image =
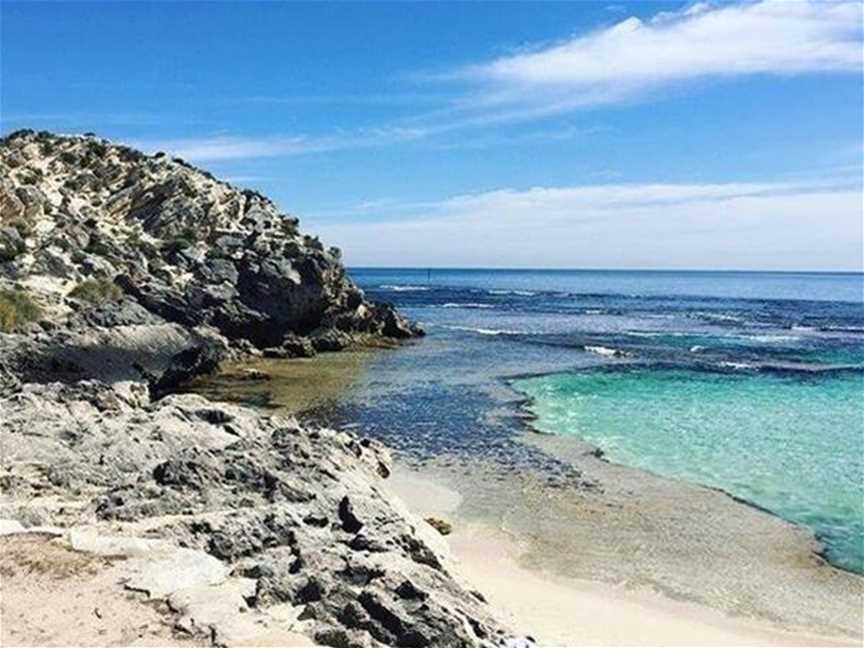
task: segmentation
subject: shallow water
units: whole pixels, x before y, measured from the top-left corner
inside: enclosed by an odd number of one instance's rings
[[[520,441],[527,426],[521,415],[525,397],[512,386],[535,398],[533,405],[545,431],[578,435],[604,449],[616,461],[724,489],[815,530],[827,545],[828,557],[838,565],[861,571],[862,534],[861,459],[864,447],[864,274],[403,270],[352,269],[351,274],[372,299],[391,302],[425,327],[429,336],[398,350],[366,354],[360,371],[331,391],[332,371],[316,378],[316,362],[303,369],[303,389],[312,395],[319,383],[329,395],[310,402],[304,416],[318,422],[351,427],[382,440],[408,458],[453,457],[482,458],[511,471],[529,467],[560,475],[566,470],[560,461]],[[272,380],[247,390],[260,403],[296,411],[297,376],[293,369],[275,370]],[[585,406],[586,386],[599,390],[605,408],[593,410]]]
[[[836,564],[860,572],[864,571],[864,441],[860,433],[864,377],[859,373],[807,377],[758,373],[713,373],[683,369],[638,368],[553,374],[515,381],[516,388],[532,398],[537,429],[562,434],[572,434],[602,448],[612,461],[647,469],[659,474],[717,487],[759,505],[791,521],[810,526],[827,545],[830,559]],[[859,434],[849,432],[857,426]]]
[[[404,365],[393,373],[414,386],[433,381],[436,391],[421,400],[410,389],[398,389],[389,396],[408,412],[423,399],[421,410],[436,410],[474,413],[475,426],[456,415],[454,428],[437,439],[439,446],[472,449],[465,439],[479,439],[491,448],[504,446],[520,423],[501,415],[501,402],[513,407],[513,399],[493,387],[514,376],[529,376],[509,384],[531,399],[542,431],[576,435],[604,449],[612,460],[726,490],[792,521],[810,526],[826,545],[828,558],[837,565],[864,572],[864,279],[861,274],[566,271],[354,270],[351,274],[375,298],[393,302],[424,323],[440,353],[430,353],[418,364],[409,352],[395,361]],[[386,431],[382,436],[396,445],[427,449],[414,433],[401,433],[375,405],[359,414]]]

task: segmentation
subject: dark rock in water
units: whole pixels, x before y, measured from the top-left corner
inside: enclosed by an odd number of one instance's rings
[[[173,356],[167,368],[155,381],[151,380],[151,393],[154,398],[158,398],[174,390],[182,384],[199,375],[212,373],[218,368],[219,364],[226,355],[227,349],[216,339],[202,337],[195,345]]]
[[[290,334],[285,337],[280,345],[276,347],[268,347],[263,350],[263,356],[273,358],[306,358],[314,356],[316,352],[315,346],[308,338],[292,334]]]
[[[271,375],[262,370],[255,368],[243,368],[235,375],[238,379],[246,381],[267,381],[271,379]]]
[[[324,332],[316,335],[312,339],[311,344],[316,352],[329,352],[340,351],[348,347],[351,343],[351,337],[347,334],[341,331],[335,330],[328,330]]]
[[[424,519],[430,526],[443,536],[449,535],[452,531],[452,527],[450,523],[435,517],[428,517]]]

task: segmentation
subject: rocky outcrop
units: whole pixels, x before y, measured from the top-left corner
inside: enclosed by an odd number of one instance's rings
[[[29,385],[3,402],[0,423],[2,503],[0,517],[29,524],[72,527],[89,532],[152,538],[204,552],[226,566],[209,568],[246,582],[245,606],[258,610],[289,605],[304,632],[320,644],[334,646],[493,646],[506,638],[503,626],[492,616],[482,596],[461,583],[432,529],[403,510],[378,487],[389,472],[389,454],[376,442],[329,430],[305,430],[290,419],[266,417],[242,407],[213,403],[195,395],[170,396],[150,405],[93,381],[72,384]],[[139,567],[141,586],[153,595],[183,597],[176,575]],[[214,621],[207,632],[220,639],[219,624]]]
[[[148,367],[137,358],[142,343],[152,357],[187,352],[208,340],[203,354],[211,358],[216,347],[242,352],[267,349],[284,357],[341,349],[358,341],[398,341],[421,334],[389,305],[370,303],[345,273],[338,250],[300,232],[297,219],[280,212],[271,201],[256,192],[238,189],[178,159],[159,154],[152,156],[90,136],[62,136],[21,130],[0,140],[0,291],[21,290],[41,308],[42,322],[17,327],[18,334],[27,334],[29,364],[21,369],[37,374],[47,367],[65,377],[105,377],[77,354],[57,351],[72,348],[91,350],[94,341],[104,352],[116,347],[114,377],[160,382],[166,361]],[[177,361],[194,373],[189,355]],[[0,344],[0,365],[11,361]],[[200,362],[201,370],[213,363]],[[169,383],[182,376],[175,372]]]
[[[22,534],[34,529],[62,538],[72,550],[126,558],[111,569],[128,587],[160,601],[176,616],[176,632],[199,636],[218,646],[272,639],[261,628],[281,628],[278,642],[299,631],[319,644],[339,647],[516,645],[481,597],[459,578],[437,533],[379,487],[390,471],[389,453],[374,441],[331,430],[301,428],[295,421],[172,391],[191,377],[214,370],[226,355],[259,353],[272,357],[308,356],[358,343],[392,343],[421,333],[388,305],[370,303],[347,276],[336,251],[299,232],[297,223],[258,193],[238,190],[178,160],[145,154],[92,137],[63,137],[23,131],[0,140],[0,329],[0,427],[0,533]]]

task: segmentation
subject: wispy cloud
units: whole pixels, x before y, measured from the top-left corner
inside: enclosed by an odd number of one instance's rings
[[[644,21],[632,16],[609,27],[578,35],[557,43],[528,46],[515,53],[433,74],[420,72],[413,77],[422,89],[440,92],[403,92],[365,95],[255,96],[244,98],[245,102],[271,104],[356,102],[418,109],[415,113],[372,128],[345,130],[323,135],[281,134],[258,136],[215,135],[208,137],[137,143],[149,150],[163,150],[197,162],[251,158],[290,156],[431,140],[437,148],[478,148],[543,140],[570,139],[586,133],[574,125],[513,134],[504,130],[456,139],[447,135],[565,115],[590,107],[652,96],[665,88],[699,80],[761,75],[781,76],[862,72],[862,6],[858,0],[765,0],[719,5],[698,2],[679,12],[661,12]]]
[[[463,67],[438,76],[442,80],[466,82],[475,86],[473,100],[478,106],[499,105],[527,109],[545,104],[547,113],[624,99],[674,83],[701,79],[757,75],[790,75],[812,73],[861,73],[862,7],[858,1],[827,2],[812,0],[765,0],[731,5],[694,4],[684,11],[659,13],[647,22],[633,16],[607,28],[554,44]]]
[[[452,197],[436,202],[399,204],[389,201],[377,207],[378,221],[348,216],[339,223],[331,214],[306,214],[304,222],[333,242],[347,247],[349,263],[361,265],[453,266],[646,267],[722,268],[739,267],[786,269],[861,269],[860,187],[823,182],[788,183],[662,184],[613,184],[567,187],[537,187],[525,190],[507,189]]]
[[[132,143],[147,152],[161,151],[196,162],[206,162],[228,160],[291,156],[391,144],[413,140],[424,137],[425,130],[418,128],[387,127],[376,129],[364,129],[348,132],[317,136],[303,135],[277,135],[245,136],[217,135],[200,137],[156,140],[139,140]]]

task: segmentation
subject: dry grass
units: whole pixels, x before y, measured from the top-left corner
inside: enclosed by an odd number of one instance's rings
[[[29,323],[39,320],[42,316],[42,310],[36,302],[23,290],[14,289],[0,291],[0,332],[9,333],[17,330]]]
[[[94,304],[100,304],[119,299],[123,294],[121,289],[117,285],[110,281],[105,279],[90,279],[80,283],[69,292],[69,297],[82,300]]]
[[[50,536],[38,533],[18,534],[0,539],[0,577],[7,578],[26,575],[37,575],[57,579],[95,575],[103,568],[112,564],[111,560],[93,555],[75,551],[65,545],[55,542],[46,541]]]

